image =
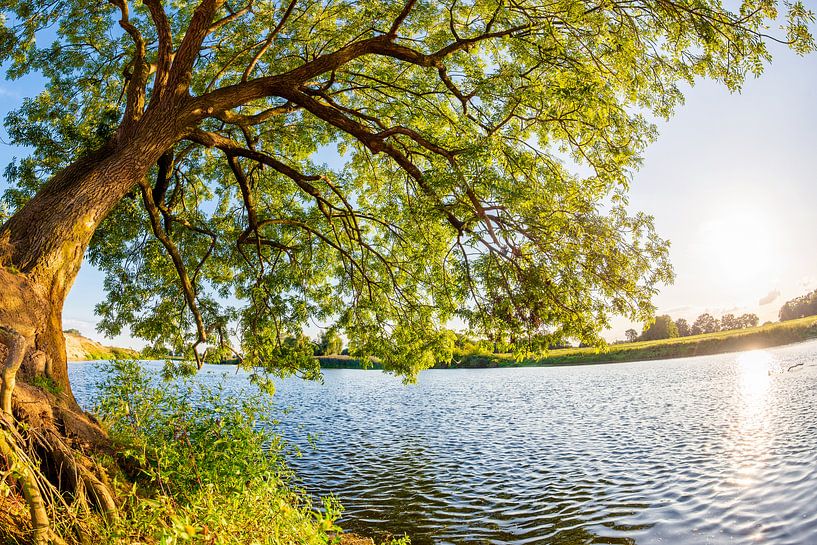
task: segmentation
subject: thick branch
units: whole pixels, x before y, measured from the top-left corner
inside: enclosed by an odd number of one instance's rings
[[[202,117],[213,116],[255,100],[272,96],[282,96],[280,93],[298,86],[320,75],[333,70],[361,56],[372,52],[374,43],[387,41],[387,37],[381,36],[355,42],[329,54],[322,55],[311,61],[282,74],[254,79],[220,88],[199,97],[192,102],[193,114]]]
[[[268,108],[256,114],[248,115],[236,113],[228,110],[218,114],[216,117],[221,121],[243,127],[247,127],[261,124],[275,116],[293,112],[298,109],[296,106],[288,103],[279,106]]]
[[[126,107],[123,119],[122,129],[126,129],[140,118],[144,110],[145,91],[150,69],[145,60],[146,44],[139,30],[130,22],[128,5],[127,0],[108,0],[121,11],[119,24],[130,36],[134,44],[134,55],[124,74],[127,82],[125,91],[126,95]]]
[[[398,16],[394,21],[389,31],[388,35],[392,37],[396,37],[399,29],[402,24],[408,16],[411,11],[416,3],[416,0],[409,0],[406,4],[401,12]]]
[[[204,0],[196,7],[184,37],[174,57],[169,78],[169,84],[172,92],[178,95],[183,95],[187,94],[192,75],[193,66],[199,54],[203,42],[210,31],[211,22],[215,14],[225,0]]]
[[[245,148],[232,139],[210,132],[196,130],[187,138],[206,147],[215,147],[230,155],[245,157],[270,167],[293,180],[300,188],[313,197],[323,199],[318,188],[307,182],[321,180],[321,175],[306,175],[265,153]]]
[[[514,35],[530,30],[531,25],[527,24],[513,27],[500,31],[488,32],[469,38],[459,39],[431,54],[425,54],[395,42],[393,36],[386,34],[357,41],[329,54],[322,55],[300,66],[282,74],[253,79],[221,88],[205,94],[193,101],[193,115],[202,117],[217,116],[225,111],[258,99],[273,96],[285,97],[287,92],[297,88],[318,76],[333,71],[359,57],[371,54],[389,57],[423,67],[437,68],[443,81],[452,93],[461,101],[466,101],[471,98],[457,90],[445,71],[444,59],[456,52],[468,49],[480,42],[490,39]]]
[[[417,184],[426,195],[434,200],[436,206],[446,217],[449,223],[460,232],[465,229],[465,222],[459,219],[448,209],[441,202],[438,195],[428,183],[420,169],[401,152],[393,146],[385,141],[389,134],[384,136],[370,131],[362,124],[347,117],[341,112],[327,105],[321,103],[303,92],[294,91],[284,96],[284,97],[299,105],[319,118],[353,136],[375,153],[383,152],[390,156]]]
[[[157,31],[158,39],[158,46],[156,72],[154,80],[153,93],[151,99],[151,103],[158,101],[166,90],[167,82],[173,57],[173,45],[171,28],[165,12],[160,0],[145,0],[145,4],[148,8]]]

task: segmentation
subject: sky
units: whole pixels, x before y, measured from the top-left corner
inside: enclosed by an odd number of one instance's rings
[[[658,233],[672,242],[670,256],[677,276],[673,285],[663,287],[654,300],[658,313],[691,321],[705,311],[718,317],[725,313],[755,312],[762,322],[776,321],[779,308],[785,301],[817,288],[817,75],[817,55],[800,57],[781,47],[773,47],[775,59],[760,78],[748,80],[740,94],[731,94],[721,85],[703,80],[686,92],[686,101],[669,121],[659,123],[659,139],[646,150],[642,167],[633,174],[630,207],[653,215]],[[65,305],[63,316],[64,328],[78,328],[83,334],[107,344],[141,348],[145,343],[126,334],[110,340],[95,331],[94,306],[104,299],[102,273],[85,262]],[[40,90],[43,82],[34,75],[21,80],[0,82],[0,117]],[[13,157],[25,155],[25,150],[10,146],[4,130],[0,128],[0,165],[5,166]],[[622,339],[627,328],[640,330],[642,326],[617,318],[605,335],[610,340]],[[5,180],[0,180],[0,190],[5,189]]]

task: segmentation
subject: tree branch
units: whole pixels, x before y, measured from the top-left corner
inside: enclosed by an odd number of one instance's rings
[[[400,27],[405,20],[406,19],[416,3],[416,0],[409,0],[406,4],[401,12],[398,16],[394,21],[388,33],[388,36],[395,38]]]
[[[212,33],[224,26],[238,19],[252,10],[253,2],[254,1],[250,0],[247,5],[242,8],[223,17],[212,24],[208,30],[208,34]]]
[[[274,29],[269,33],[262,46],[256,53],[251,61],[243,72],[241,81],[246,82],[249,78],[255,67],[260,59],[269,48],[277,35],[282,29],[292,12],[298,0],[291,0],[281,19]]]
[[[160,100],[166,89],[170,70],[173,59],[173,44],[171,28],[165,12],[160,0],[144,0],[144,4],[147,6],[157,32],[158,38],[158,45],[156,71],[151,99],[151,104]]]
[[[225,0],[203,0],[195,9],[184,37],[174,57],[169,76],[169,86],[173,93],[177,95],[187,94],[192,77],[193,66],[199,54],[201,46],[209,32],[212,19]]]
[[[284,91],[284,97],[294,103],[299,105],[317,117],[353,136],[375,153],[383,152],[390,156],[414,180],[426,195],[434,200],[436,206],[446,217],[449,223],[459,232],[465,230],[465,223],[456,217],[447,207],[443,205],[435,191],[428,183],[421,170],[402,153],[393,146],[385,141],[386,137],[370,131],[362,124],[349,118],[336,109],[321,103],[312,97],[300,91]]]
[[[120,16],[119,25],[130,35],[135,47],[133,58],[125,69],[126,89],[126,106],[120,131],[127,131],[141,116],[144,110],[146,87],[150,69],[145,61],[146,49],[146,44],[138,28],[130,22],[128,5],[127,0],[110,0],[108,1],[120,10]]]
[[[165,248],[173,263],[181,282],[184,299],[194,318],[197,332],[197,341],[193,347],[194,355],[199,369],[203,365],[197,350],[198,345],[206,342],[207,336],[202,316],[197,304],[195,288],[189,277],[181,255],[177,247],[164,230],[161,224],[161,214],[153,198],[153,192],[151,186],[143,179],[139,183],[145,207],[148,213],[153,233]]]

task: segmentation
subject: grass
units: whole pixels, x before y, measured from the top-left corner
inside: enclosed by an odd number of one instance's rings
[[[736,330],[669,339],[610,345],[605,351],[594,348],[573,348],[552,350],[543,356],[519,359],[512,354],[468,354],[457,357],[450,367],[463,368],[540,366],[609,363],[678,358],[768,348],[817,338],[817,315],[795,320]]]
[[[474,353],[456,354],[449,365],[438,365],[437,368],[480,368],[558,366],[625,362],[679,358],[759,349],[805,341],[817,338],[817,315],[799,319],[769,324],[757,327],[669,339],[609,345],[606,349],[589,348],[571,348],[551,350],[545,354],[521,358],[513,354]],[[322,368],[337,369],[363,369],[361,362],[348,356],[323,356],[318,358]],[[373,365],[373,369],[380,369],[380,365]]]
[[[96,454],[94,464],[105,468],[104,474],[118,500],[119,517],[106,519],[81,501],[49,503],[52,528],[69,545],[99,544],[104,545],[351,545],[374,542],[342,533],[336,523],[343,508],[331,497],[323,499],[322,505],[314,505],[307,494],[297,486],[291,470],[286,466],[282,439],[261,425],[270,419],[270,397],[252,389],[229,393],[222,384],[208,388],[185,377],[159,382],[135,361],[118,360],[99,366],[99,391],[95,400],[95,413],[109,434],[113,448]],[[30,542],[30,526],[27,508],[10,478],[14,475],[13,471],[0,471],[0,543],[19,545]],[[407,538],[386,540],[389,545],[410,545]]]

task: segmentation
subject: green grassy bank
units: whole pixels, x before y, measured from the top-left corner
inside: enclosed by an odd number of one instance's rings
[[[743,329],[669,339],[611,345],[604,351],[593,348],[573,348],[553,350],[542,356],[519,360],[511,354],[467,354],[457,357],[450,367],[461,368],[479,368],[568,365],[627,362],[676,358],[716,354],[773,347],[817,338],[817,315],[796,320]]]
[[[805,318],[750,328],[669,339],[610,345],[604,350],[593,348],[572,348],[552,350],[545,355],[519,359],[512,354],[473,353],[467,354],[456,354],[450,365],[438,365],[437,368],[487,368],[512,367],[556,366],[626,362],[677,358],[742,351],[785,345],[817,338],[817,315]],[[361,361],[345,356],[319,356],[322,368],[363,369]],[[374,369],[380,368],[375,364]]]
[[[259,424],[267,421],[272,410],[271,397],[251,387],[227,394],[222,384],[211,386],[199,383],[185,375],[158,382],[135,360],[117,360],[98,366],[98,393],[93,402],[96,417],[107,433],[106,441],[93,449],[83,443],[84,471],[96,470],[103,480],[98,485],[109,490],[115,507],[104,515],[91,507],[93,499],[81,486],[64,493],[39,468],[39,455],[9,448],[16,436],[8,428],[0,425],[0,438],[15,458],[10,470],[0,472],[0,544],[109,545],[376,545],[373,540],[345,533],[336,525],[343,508],[331,495],[316,505],[299,485],[285,459],[287,446],[279,436]],[[33,474],[46,502],[48,535],[35,540],[27,499],[19,486],[20,476]],[[410,545],[408,538],[383,538],[381,545]]]

